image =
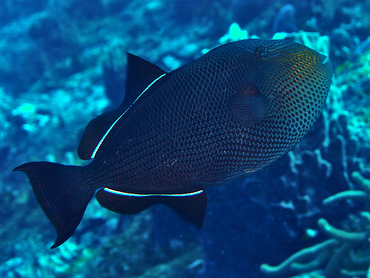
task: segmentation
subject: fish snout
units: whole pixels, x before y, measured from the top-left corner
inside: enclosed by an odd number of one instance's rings
[[[328,63],[331,65],[331,63],[328,56],[322,54],[317,52],[317,56],[316,54],[317,58],[316,59],[318,64],[320,65],[324,65]]]

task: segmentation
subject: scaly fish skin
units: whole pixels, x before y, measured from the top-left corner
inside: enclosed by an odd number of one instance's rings
[[[86,207],[94,192],[99,189],[96,196],[101,205],[116,212],[130,214],[139,212],[156,203],[164,203],[174,209],[180,216],[199,227],[203,225],[206,203],[205,187],[224,183],[254,172],[268,165],[292,149],[303,137],[313,125],[322,110],[329,91],[333,73],[329,59],[313,50],[297,43],[277,40],[260,40],[254,39],[235,42],[215,48],[202,57],[169,73],[138,57],[128,53],[128,68],[125,100],[121,106],[92,120],[86,128],[78,150],[80,158],[94,160],[85,167],[67,166],[44,162],[26,163],[14,169],[26,172],[31,181],[37,200],[57,230],[58,237],[52,248],[57,247],[70,237],[78,225]]]

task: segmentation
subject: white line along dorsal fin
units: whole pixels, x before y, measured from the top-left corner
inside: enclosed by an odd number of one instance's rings
[[[81,159],[87,160],[95,158],[99,155],[99,151],[110,136],[113,136],[114,132],[113,132],[122,120],[132,112],[134,108],[133,105],[137,106],[141,102],[157,90],[161,85],[165,83],[169,75],[161,68],[133,54],[127,53],[126,90],[122,90],[125,95],[122,104],[115,110],[106,112],[91,120],[86,127],[78,148],[78,154]]]
[[[91,157],[89,158],[94,159],[96,155],[103,142],[108,135],[109,133],[117,123],[126,113],[137,101],[151,86],[159,80],[166,75],[166,72],[151,82],[144,90],[125,111],[118,117],[108,129],[99,142],[92,153]]]

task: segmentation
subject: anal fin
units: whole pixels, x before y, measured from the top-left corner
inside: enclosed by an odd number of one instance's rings
[[[206,193],[202,189],[194,192],[177,194],[140,194],[123,192],[111,189],[106,187],[98,192],[96,196],[99,203],[104,207],[115,212],[125,214],[136,214],[148,208],[153,205],[161,203],[170,207],[180,216],[185,220],[196,226],[199,229],[203,227],[207,201]]]

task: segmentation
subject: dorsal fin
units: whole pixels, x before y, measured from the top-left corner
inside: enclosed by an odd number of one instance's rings
[[[166,73],[164,70],[154,64],[149,62],[144,59],[130,53],[127,53],[127,62],[126,85],[126,92],[125,98],[121,106],[126,106],[127,109],[135,100],[145,89],[154,80],[160,76]]]
[[[122,113],[120,107],[118,109],[104,113],[98,116],[89,122],[89,123],[86,127],[78,148],[78,155],[81,159],[86,160],[94,158],[96,155],[95,149],[96,149],[100,142],[114,122],[119,118]]]
[[[78,154],[80,158],[86,160],[95,158],[99,150],[108,137],[112,136],[116,127],[119,126],[119,122],[122,122],[122,119],[128,115],[133,108],[140,103],[167,80],[166,72],[157,66],[139,57],[129,53],[127,53],[127,67],[126,90],[125,98],[122,104],[115,110],[104,113],[90,121],[85,130],[78,148]]]

